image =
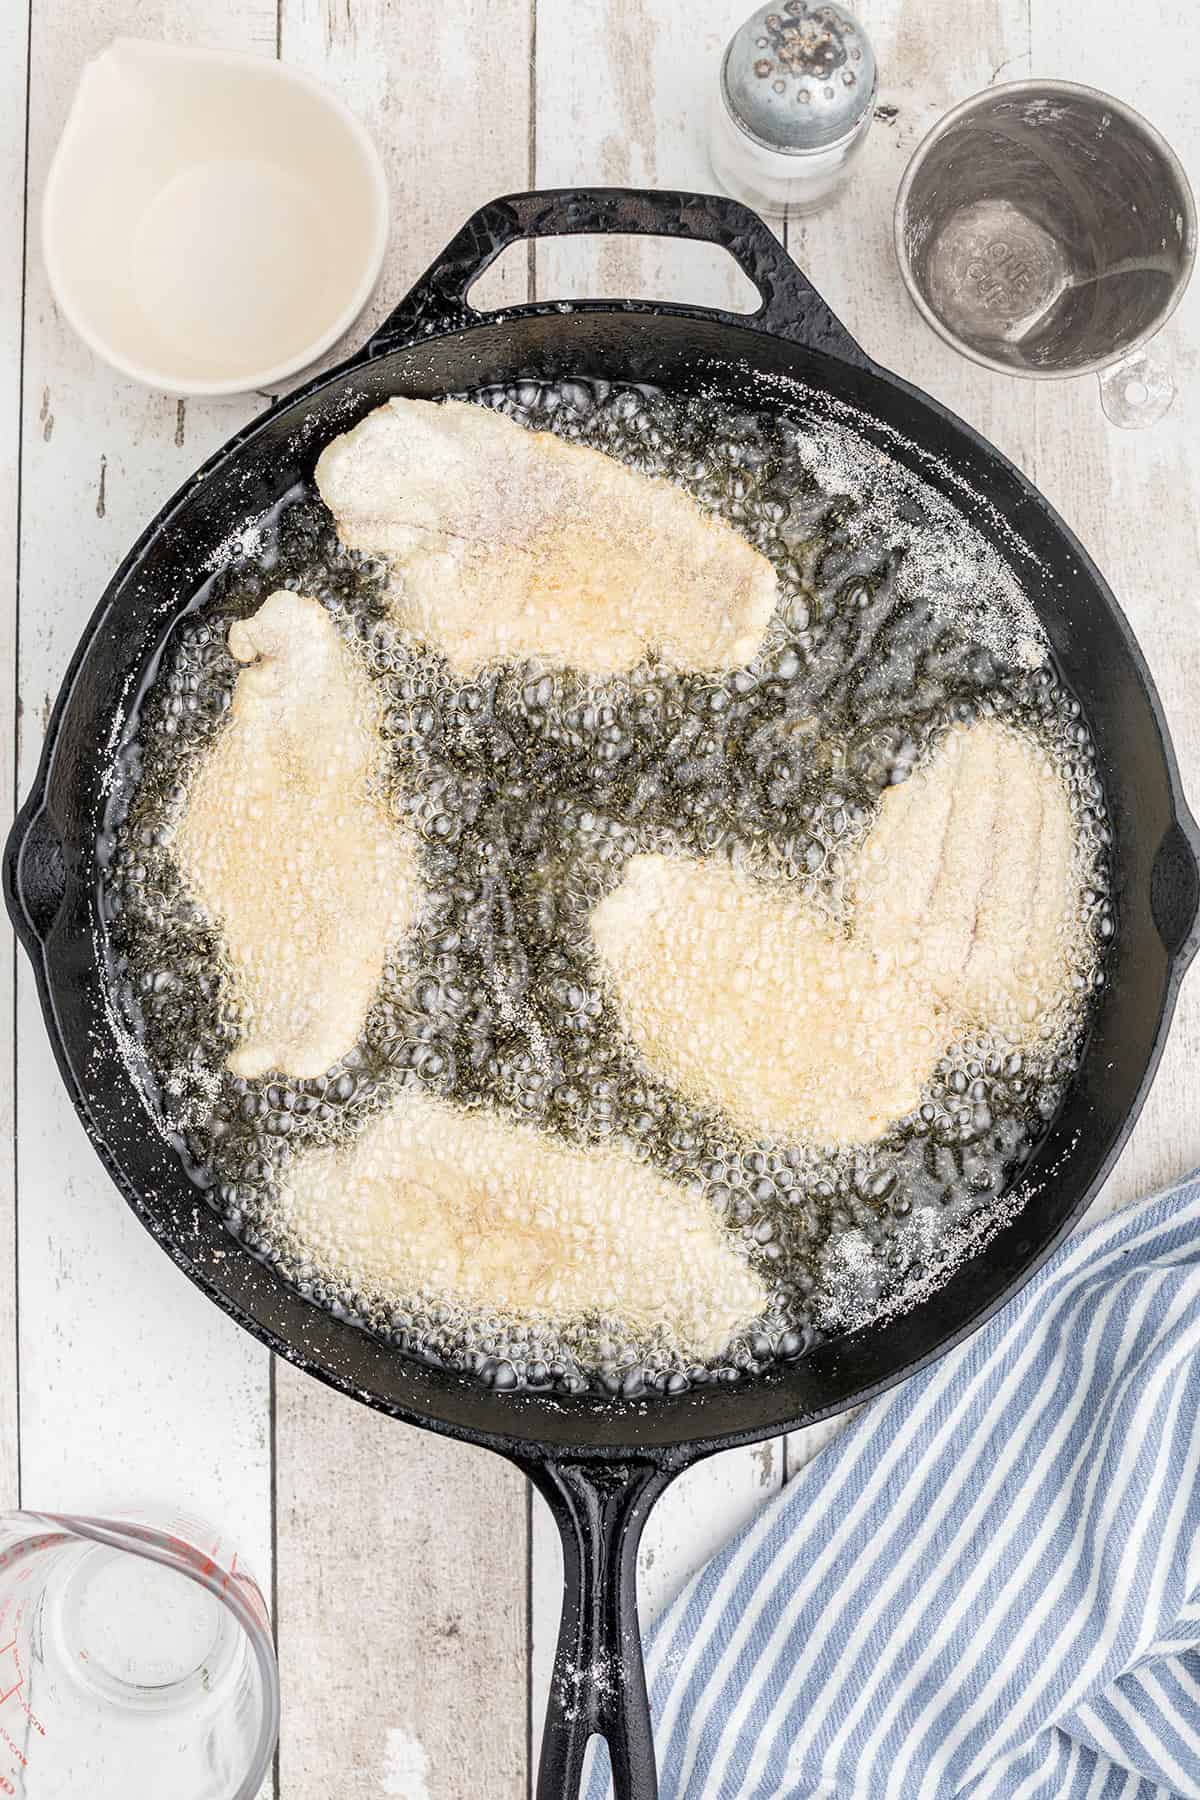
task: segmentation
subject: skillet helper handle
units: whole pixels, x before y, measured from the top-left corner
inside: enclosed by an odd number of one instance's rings
[[[1150,897],[1151,913],[1163,944],[1181,976],[1200,947],[1200,826],[1181,799],[1177,804],[1176,817],[1164,835],[1156,852],[1151,872]]]
[[[606,1739],[611,1762],[615,1800],[658,1800],[656,1764],[637,1613],[637,1550],[649,1509],[677,1472],[675,1467],[650,1462],[592,1463],[550,1461],[526,1466],[528,1474],[550,1505],[562,1537],[565,1591],[536,1791],[537,1800],[574,1800],[580,1794],[587,1743],[596,1732]]]
[[[67,887],[66,855],[60,836],[50,819],[40,796],[31,797],[16,817],[4,849],[3,882],[6,902],[14,925],[29,956],[36,958],[62,905]]]
[[[688,312],[734,325],[756,327],[864,369],[874,366],[759,216],[729,197],[665,190],[586,188],[536,191],[497,198],[474,213],[370,340],[365,353],[371,358],[428,336],[476,324],[488,316],[469,306],[467,295],[476,278],[511,244],[560,235],[647,235],[709,242],[727,251],[758,291],[761,305],[751,314],[646,303],[650,312]]]

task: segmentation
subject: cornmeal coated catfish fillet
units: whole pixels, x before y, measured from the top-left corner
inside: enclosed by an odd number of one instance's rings
[[[705,1201],[613,1147],[576,1149],[532,1127],[480,1109],[468,1110],[410,1087],[348,1145],[304,1149],[292,1158],[282,1178],[279,1225],[308,1256],[359,1291],[414,1295],[452,1306],[483,1308],[508,1318],[563,1324],[600,1316],[641,1332],[665,1332],[683,1355],[702,1358],[717,1354],[767,1306],[764,1286]]]
[[[530,430],[486,406],[393,398],[329,445],[318,460],[315,479],[345,545],[392,563],[391,600],[398,621],[446,656],[454,670],[468,677],[490,662],[526,659],[603,674],[626,671],[651,653],[677,669],[737,668],[754,658],[776,603],[776,576],[770,563],[725,523],[710,517],[676,484],[640,474],[601,452]]]
[[[1030,736],[996,720],[952,728],[930,760],[885,795],[857,866],[856,936],[890,961],[914,975],[966,1025],[999,1031],[1018,1043],[1055,1033],[1071,993],[1071,976],[1083,956],[1075,831],[1063,777],[1046,750]]]
[[[627,1030],[650,1067],[755,1135],[845,1144],[875,1140],[915,1107],[939,1057],[969,1029],[997,1034],[1010,1043],[1051,1042],[1071,1017],[1074,976],[1085,960],[1074,827],[1063,777],[1045,747],[1008,725],[987,721],[950,731],[927,763],[886,793],[848,875],[855,902],[851,931],[838,933],[818,918],[803,896],[736,871],[725,862],[647,855],[632,857],[619,886],[592,911],[591,934]]]
[[[411,837],[391,819],[374,789],[381,745],[368,683],[319,601],[279,589],[250,617],[229,626],[229,647],[241,668],[226,720],[191,781],[171,845],[183,879],[222,937],[241,1036],[227,1063],[233,1074],[250,1079],[273,1071],[303,1079],[322,1074],[354,1046],[381,978],[387,949],[409,928],[419,892]]]
[[[632,857],[620,886],[602,900],[590,917],[594,945],[617,998],[623,1022],[646,1061],[695,1101],[717,1106],[751,1135],[834,1143],[872,1140],[916,1106],[945,1034],[944,1013],[899,969],[823,925],[801,898],[733,870],[726,862],[645,854]]]

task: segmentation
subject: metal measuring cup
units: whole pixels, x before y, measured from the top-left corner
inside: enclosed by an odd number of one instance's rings
[[[1116,425],[1135,428],[1153,423],[1170,406],[1175,390],[1164,356],[1144,348],[1174,310],[1190,278],[1196,250],[1196,210],[1183,165],[1162,136],[1128,105],[1093,88],[1068,82],[1032,80],[993,87],[960,103],[919,144],[901,182],[895,208],[895,242],[902,276],[918,309],[935,331],[962,353],[993,370],[1047,379],[1097,372],[1104,411]]]

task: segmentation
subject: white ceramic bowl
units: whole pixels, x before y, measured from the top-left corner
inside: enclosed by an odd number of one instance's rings
[[[381,160],[366,132],[343,104],[306,75],[263,57],[119,39],[86,67],[49,173],[42,214],[44,254],[53,294],[64,315],[92,350],[122,372],[156,389],[187,396],[230,394],[265,387],[299,371],[344,335],[370,297],[382,265],[388,234],[388,194]]]

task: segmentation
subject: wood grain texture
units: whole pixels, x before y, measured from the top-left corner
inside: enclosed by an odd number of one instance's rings
[[[89,1508],[138,1499],[172,1501],[210,1518],[229,1535],[267,1587],[270,1582],[268,1358],[174,1269],[129,1212],[84,1138],[53,1062],[24,957],[18,981],[18,1081],[23,1499],[33,1506]],[[35,223],[30,231],[25,334],[21,567],[19,788],[26,789],[39,753],[48,707],[77,638],[112,569],[158,505],[260,402],[186,406],[131,386],[92,358],[59,317],[48,293]],[[33,8],[29,218],[36,223],[48,164],[84,60],[122,31],[252,48],[274,38],[274,0],[93,0],[85,9],[49,2]]]
[[[25,222],[25,150],[27,110],[28,8],[14,5],[0,16],[0,240],[7,252],[0,260],[0,818],[6,826],[15,805],[18,689],[16,674],[18,565],[19,561],[20,400]],[[20,1497],[16,1250],[17,1183],[15,1002],[16,948],[12,933],[5,931],[0,946],[0,1506],[13,1507]]]
[[[384,1418],[307,1378],[295,1376],[298,1389],[281,1395],[276,1437],[281,1484],[278,1515],[278,1625],[285,1710],[279,1769],[281,1794],[295,1800],[327,1794],[346,1800],[396,1795],[414,1800],[506,1800],[526,1793],[525,1480],[499,1459]]]
[[[279,1643],[285,1700],[280,1756],[281,1792],[290,1798],[329,1793],[355,1800],[387,1794],[430,1800],[523,1800],[527,1787],[527,1498],[525,1481],[486,1455],[392,1423],[279,1364],[276,1391],[276,1462]],[[387,261],[373,304],[348,341],[360,342],[398,301],[472,210],[500,192],[528,186],[530,7],[527,0],[478,0],[436,10],[404,0],[282,0],[279,38],[284,58],[332,84],[371,131],[387,165],[392,193],[392,233]],[[525,299],[527,269],[518,262],[481,283],[481,305]]]

